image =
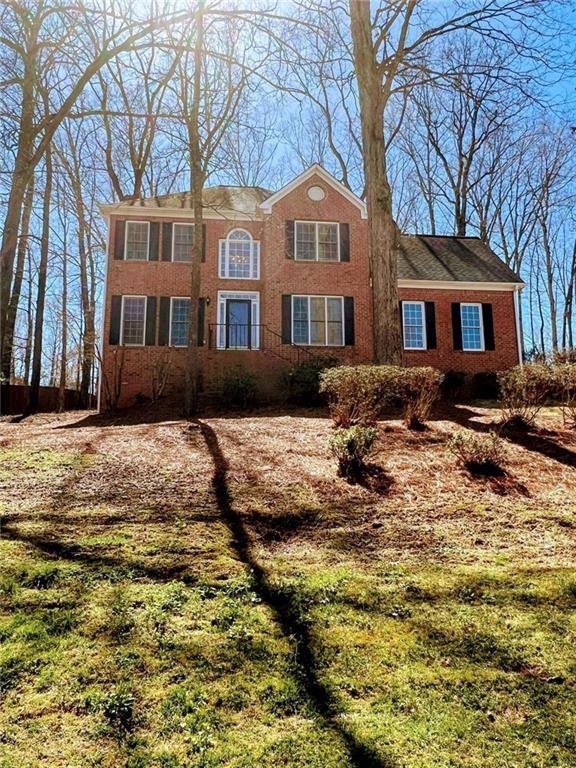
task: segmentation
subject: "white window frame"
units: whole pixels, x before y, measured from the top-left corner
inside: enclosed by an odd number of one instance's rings
[[[193,253],[191,256],[190,260],[183,261],[174,259],[175,246],[175,226],[182,226],[191,227],[194,229],[195,226],[194,223],[184,222],[172,222],[172,231],[171,254],[171,262],[176,263],[187,264],[192,262],[193,258]]]
[[[477,302],[465,302],[460,304],[460,318],[462,342],[462,351],[471,352],[482,352],[486,351],[485,348],[484,323],[483,318],[482,304]],[[479,323],[481,347],[479,348],[470,348],[465,347],[464,336],[463,312],[462,311],[463,307],[477,307],[479,314]]]
[[[145,346],[146,340],[147,309],[147,296],[143,295],[122,295],[120,326],[120,345],[128,347],[138,347]],[[144,313],[143,326],[142,343],[124,343],[124,311],[125,299],[132,298],[144,299]]]
[[[294,223],[294,260],[306,263],[341,263],[340,223],[332,221],[323,221],[297,220]],[[331,260],[319,259],[319,238],[318,227],[320,224],[331,225],[335,225],[337,233],[337,254],[338,258],[334,261]],[[300,224],[315,224],[315,260],[298,258],[298,249],[297,226]]]
[[[345,346],[345,328],[344,297],[331,295],[314,295],[296,294],[291,296],[291,343],[297,346],[310,346],[330,348],[339,348]],[[326,343],[322,344],[314,343],[310,343],[311,332],[310,298],[322,298],[325,300],[324,305],[325,337],[325,343],[328,339],[328,315],[327,308],[328,304],[327,299],[340,299],[342,310],[342,344],[330,344]],[[294,299],[300,299],[304,298],[308,299],[308,343],[294,342]]]
[[[187,300],[191,306],[191,301],[190,297],[180,296],[170,297],[170,304],[169,327],[169,346],[175,348],[188,348],[188,343],[183,345],[179,344],[172,344],[172,312],[173,304],[174,300]],[[190,320],[190,307],[189,309],[189,322]]]
[[[404,339],[406,335],[405,309],[407,305],[418,305],[421,307],[422,315],[423,341],[423,346],[408,346],[404,342],[404,349],[408,351],[427,351],[427,345],[426,322],[425,301],[418,301],[408,300],[406,301],[402,301],[402,315],[403,333]]]
[[[124,260],[129,261],[149,261],[150,241],[150,221],[131,220],[127,220],[125,228],[124,256]],[[140,225],[145,224],[147,228],[146,255],[146,259],[140,259],[128,258],[128,236],[129,226],[135,224]]]
[[[224,351],[230,350],[237,351],[254,351],[260,349],[260,292],[234,291],[218,291],[217,298],[217,318],[216,349]],[[229,299],[243,299],[251,301],[252,347],[226,347],[226,304]]]
[[[239,227],[235,227],[227,234],[226,238],[219,240],[218,257],[218,270],[219,278],[223,279],[240,280],[260,280],[260,241],[254,239],[252,233],[245,229]],[[248,277],[230,276],[230,260],[229,251],[230,235],[235,232],[243,232],[249,236],[250,248],[250,273]],[[223,244],[225,249],[224,270],[222,270],[221,255],[221,251]],[[256,269],[255,274],[252,274],[253,261],[256,254]]]

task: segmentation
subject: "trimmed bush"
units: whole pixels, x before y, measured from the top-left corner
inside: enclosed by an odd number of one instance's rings
[[[530,363],[498,373],[498,379],[502,409],[502,418],[505,425],[521,429],[525,429],[533,426],[537,415],[554,388],[554,378],[549,367],[541,363]]]
[[[302,405],[315,405],[320,404],[323,400],[320,390],[320,379],[323,371],[334,367],[338,364],[338,359],[332,356],[327,355],[325,356],[316,356],[294,366],[286,373],[286,378],[289,390],[289,397],[290,401]]]
[[[394,396],[397,373],[398,369],[392,366],[380,366],[361,365],[357,366],[341,366],[324,371],[321,375],[320,391],[328,396],[330,412],[336,426],[346,428],[356,425],[368,426],[376,422],[382,409]]]
[[[569,362],[565,362],[556,364],[552,366],[552,374],[554,381],[557,394],[560,399],[564,423],[572,428],[576,428],[576,364]]]
[[[361,474],[365,467],[365,459],[372,451],[378,433],[376,427],[365,427],[357,425],[349,428],[340,428],[330,437],[329,444],[331,453],[338,460],[338,475],[351,479]]]
[[[407,368],[399,368],[396,378],[395,396],[403,403],[403,421],[409,429],[417,429],[422,427],[428,419],[433,405],[439,395],[442,376],[436,369],[429,367],[411,367]]]
[[[222,383],[221,396],[223,404],[232,408],[243,409],[249,408],[255,404],[257,397],[257,382],[255,376],[241,368],[239,368],[225,375]]]
[[[576,364],[576,348],[567,348],[569,349],[555,351],[553,355],[553,364]]]
[[[503,473],[506,460],[505,444],[495,431],[491,431],[487,434],[479,434],[463,430],[454,433],[448,440],[447,445],[448,450],[455,455],[464,466],[475,474],[494,475]]]

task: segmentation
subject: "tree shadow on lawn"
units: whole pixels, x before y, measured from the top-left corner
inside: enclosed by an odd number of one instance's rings
[[[292,642],[298,671],[298,682],[316,711],[320,714],[328,728],[345,743],[352,765],[358,768],[397,768],[396,762],[389,757],[380,757],[374,749],[361,743],[356,736],[337,722],[340,712],[332,694],[322,683],[318,675],[311,630],[305,618],[301,616],[289,593],[283,592],[272,584],[268,574],[258,561],[253,551],[249,535],[240,515],[234,508],[228,484],[229,464],[220,447],[217,435],[210,425],[201,421],[197,423],[213,461],[214,469],[212,484],[219,510],[228,527],[237,556],[252,572],[256,589],[261,599],[271,610],[285,637]]]

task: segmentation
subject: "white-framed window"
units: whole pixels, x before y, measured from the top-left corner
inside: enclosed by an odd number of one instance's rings
[[[216,343],[217,349],[259,349],[260,343],[260,294],[256,292],[234,291],[218,291],[218,305]]]
[[[404,345],[404,349],[409,350],[425,350],[427,347],[425,317],[425,303],[421,301],[402,301],[402,314]]]
[[[225,239],[219,241],[219,277],[233,279],[259,279],[260,273],[260,245],[259,241],[254,240],[248,231],[241,229],[233,229]]]
[[[189,323],[190,307],[190,297],[171,297],[170,302],[170,319],[169,342],[170,346],[179,347],[184,347],[188,346]]]
[[[336,296],[321,296],[293,295],[292,300],[292,343],[310,346],[344,346],[344,298]]]
[[[130,346],[144,346],[145,342],[146,314],[146,310],[147,300],[146,296],[122,296],[121,319],[121,337],[120,341],[121,345]]]
[[[294,256],[295,260],[308,261],[324,261],[335,262],[340,261],[340,240],[339,223],[327,222],[295,221],[295,251]]]
[[[172,262],[192,262],[194,242],[194,224],[174,222],[172,233]]]
[[[148,260],[149,248],[149,237],[150,223],[142,221],[127,221],[125,229],[125,260]]]
[[[465,351],[484,351],[485,347],[482,311],[482,305],[479,303],[460,303],[462,339],[462,349]]]

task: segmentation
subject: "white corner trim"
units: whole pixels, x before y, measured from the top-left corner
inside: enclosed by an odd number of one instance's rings
[[[523,337],[520,319],[520,296],[521,288],[516,288],[514,295],[514,310],[517,342],[518,354],[518,363],[521,368],[523,365]]]
[[[489,282],[440,281],[426,280],[398,279],[398,288],[430,289],[449,290],[504,291],[517,291],[521,290],[525,287],[525,283]]]
[[[353,204],[360,210],[361,218],[367,219],[367,208],[364,201],[339,182],[319,164],[314,164],[307,169],[274,194],[259,205],[259,208],[263,210],[266,214],[270,214],[274,205],[301,184],[317,174],[321,179]]]

